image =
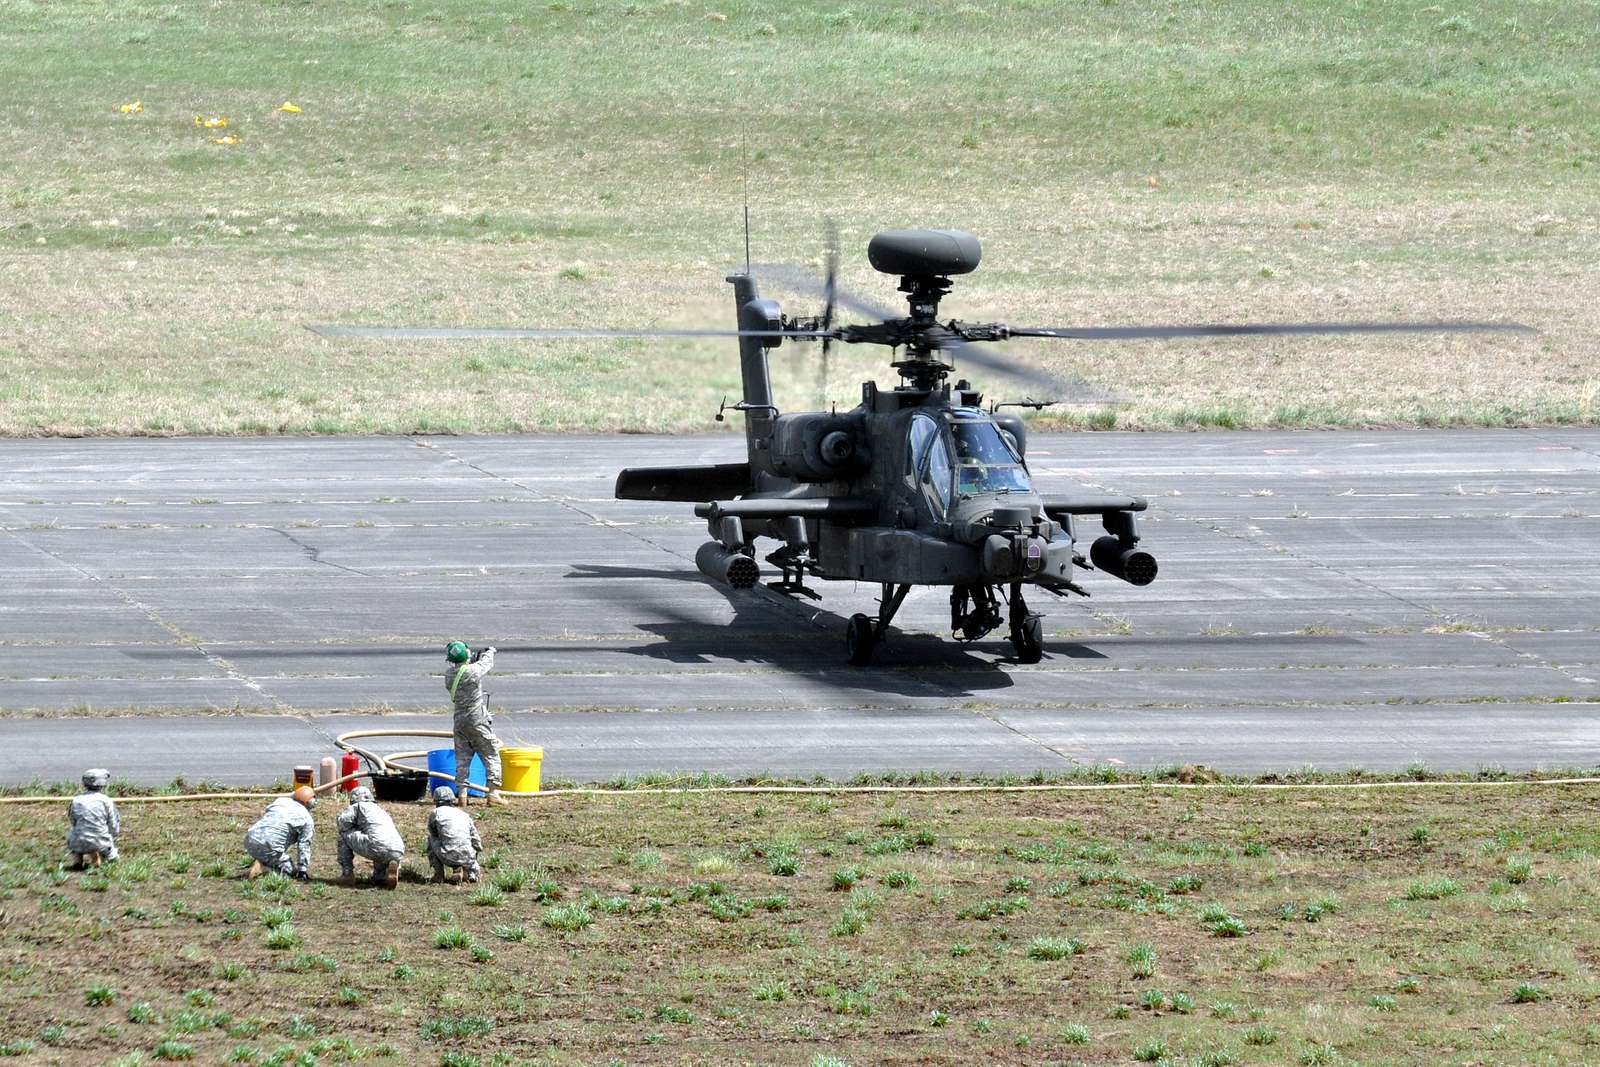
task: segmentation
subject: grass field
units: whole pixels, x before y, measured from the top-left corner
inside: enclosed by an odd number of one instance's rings
[[[0,131],[0,268],[8,298],[0,346],[0,434],[701,429],[738,380],[730,344],[581,343],[546,346],[326,342],[299,329],[304,322],[728,325],[730,297],[721,276],[741,259],[741,148],[748,144],[756,260],[816,261],[825,216],[841,221],[847,282],[887,301],[894,294],[863,262],[866,236],[894,225],[963,225],[986,239],[986,265],[946,302],[947,313],[1027,324],[1363,317],[1517,318],[1543,330],[1539,337],[1093,345],[1017,343],[1012,352],[1120,388],[1133,402],[1120,412],[1071,411],[1057,421],[1146,427],[1594,421],[1597,416],[1600,264],[1600,8],[1593,2],[1201,2],[850,3],[392,0],[328,5],[283,0],[207,5],[0,0],[0,82],[14,87]],[[774,353],[785,406],[855,397],[860,378],[891,376],[878,353],[851,351],[821,388],[814,351]]]
[[[39,1062],[435,1063],[442,1064],[762,1063],[797,1064],[1024,1063],[1562,1065],[1600,1062],[1596,930],[1600,920],[1600,847],[1594,786],[1436,787],[1406,791],[1251,792],[1226,786],[1204,792],[752,796],[647,794],[549,800],[481,817],[491,867],[484,887],[423,884],[416,859],[396,893],[320,881],[333,872],[332,801],[319,807],[313,883],[241,879],[238,841],[260,802],[124,806],[124,859],[103,875],[62,872],[60,808],[1,808],[0,1050]],[[408,843],[420,839],[425,808],[393,805]]]

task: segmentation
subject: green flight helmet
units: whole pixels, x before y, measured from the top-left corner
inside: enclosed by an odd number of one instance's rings
[[[466,663],[470,657],[470,650],[464,642],[457,640],[449,643],[446,648],[446,656],[448,661],[452,663]]]

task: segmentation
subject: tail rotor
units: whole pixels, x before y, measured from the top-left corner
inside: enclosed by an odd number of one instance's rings
[[[824,258],[825,272],[824,286],[825,306],[821,321],[823,335],[819,377],[819,395],[821,406],[826,409],[828,403],[830,380],[830,359],[833,340],[831,336],[835,315],[837,299],[837,279],[839,256],[839,236],[837,223],[830,218],[825,224],[824,238],[825,242]]]

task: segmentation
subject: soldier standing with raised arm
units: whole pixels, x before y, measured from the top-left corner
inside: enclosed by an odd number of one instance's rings
[[[472,654],[464,642],[452,640],[446,648],[447,664],[444,679],[454,707],[453,728],[456,768],[456,793],[460,804],[465,807],[468,796],[468,777],[474,753],[482,759],[486,772],[489,804],[505,804],[498,792],[501,782],[500,744],[494,733],[482,681],[493,666],[496,649],[491,646]]]

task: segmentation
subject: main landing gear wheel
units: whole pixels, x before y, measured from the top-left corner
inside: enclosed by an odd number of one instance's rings
[[[1043,653],[1041,616],[1033,615],[1028,617],[1018,626],[1014,626],[1009,638],[1013,646],[1017,660],[1025,664],[1033,664],[1041,661]]]
[[[1022,664],[1032,664],[1040,662],[1043,652],[1041,616],[1028,612],[1021,583],[1013,583],[1010,592],[1010,632],[1009,639],[1014,648],[1016,659]]]
[[[846,634],[846,641],[849,664],[856,666],[864,666],[870,662],[877,639],[873,620],[864,614],[856,613],[849,618]]]

